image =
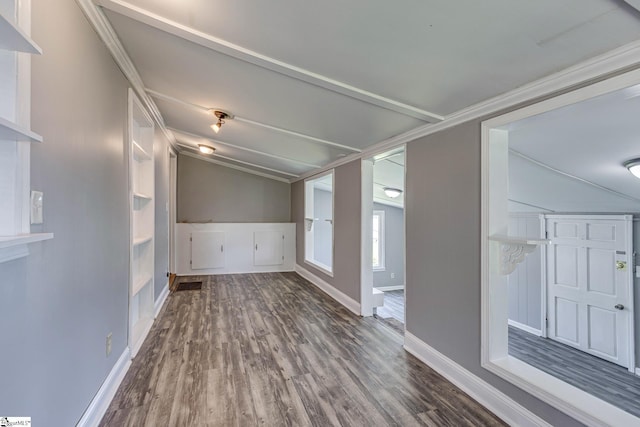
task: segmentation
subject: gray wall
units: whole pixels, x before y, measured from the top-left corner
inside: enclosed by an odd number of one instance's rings
[[[162,131],[156,126],[154,141],[155,179],[155,194],[154,198],[155,206],[155,225],[154,248],[155,262],[154,267],[155,271],[154,276],[154,299],[158,298],[162,291],[168,284],[167,272],[169,272],[169,213],[167,208],[169,201],[169,156],[168,152],[169,142]]]
[[[327,266],[331,266],[332,260],[333,247],[332,236],[333,232],[331,223],[324,220],[332,218],[333,201],[331,192],[314,188],[314,217],[320,219],[320,221],[314,221],[313,225],[314,229],[314,259]]]
[[[404,210],[399,208],[374,202],[373,207],[374,210],[381,210],[385,212],[385,234],[384,238],[385,246],[385,271],[373,271],[373,287],[396,286],[404,286]],[[395,273],[395,278],[391,278],[391,273]]]
[[[44,225],[31,228],[33,232],[43,231],[55,233],[55,239],[30,245],[31,254],[26,258],[0,264],[0,300],[2,304],[0,367],[0,414],[31,416],[34,425],[48,425],[53,416],[57,425],[71,426],[76,424],[127,345],[129,246],[129,224],[127,178],[127,158],[125,148],[127,82],[73,0],[33,0],[33,37],[44,50],[43,56],[33,56],[32,79],[32,128],[44,137],[43,144],[32,144],[31,165],[31,188],[44,191]],[[105,354],[105,339],[108,332],[113,332],[113,351],[108,358]]]
[[[297,264],[308,270],[356,301],[360,301],[360,233],[361,197],[361,160],[356,160],[340,166],[335,169],[334,184],[334,248],[333,277],[329,276],[321,271],[304,262],[304,236],[304,181],[298,181],[292,184],[291,199],[291,220],[296,223],[296,260]]]
[[[177,221],[197,223],[216,222],[290,222],[290,184],[259,176],[184,155],[178,155]]]

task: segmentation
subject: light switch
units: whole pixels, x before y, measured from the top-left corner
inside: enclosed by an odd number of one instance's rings
[[[37,191],[31,191],[31,224],[43,224],[43,192]]]

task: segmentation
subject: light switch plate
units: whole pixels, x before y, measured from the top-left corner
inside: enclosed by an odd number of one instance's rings
[[[31,215],[30,213],[31,220],[31,224],[43,224],[43,192],[37,191],[31,191]]]

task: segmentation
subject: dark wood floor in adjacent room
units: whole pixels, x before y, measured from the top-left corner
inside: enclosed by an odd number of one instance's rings
[[[442,377],[403,350],[402,337],[375,319],[356,317],[295,273],[271,273],[191,277],[182,280],[203,280],[202,290],[173,292],[126,376],[102,421],[101,426],[387,426],[501,426],[505,424]]]

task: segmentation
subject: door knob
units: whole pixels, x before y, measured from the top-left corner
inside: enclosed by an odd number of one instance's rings
[[[624,305],[620,304],[618,304],[613,307],[619,310],[623,310],[624,309]]]
[[[626,262],[622,261],[616,261],[616,269],[619,270],[625,270],[626,266]]]

